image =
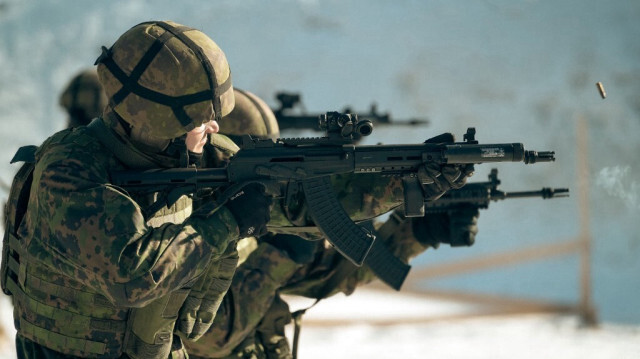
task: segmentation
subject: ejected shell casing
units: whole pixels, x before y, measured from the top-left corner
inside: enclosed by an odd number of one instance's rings
[[[606,93],[603,86],[601,82],[597,82],[596,85],[600,94],[603,100],[604,99],[606,98]]]

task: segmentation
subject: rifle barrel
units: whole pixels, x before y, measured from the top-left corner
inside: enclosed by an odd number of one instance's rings
[[[528,191],[512,192],[504,193],[504,198],[514,198],[537,197],[541,197],[544,199],[559,197],[569,197],[569,189],[565,188],[550,188],[546,187],[538,191]]]

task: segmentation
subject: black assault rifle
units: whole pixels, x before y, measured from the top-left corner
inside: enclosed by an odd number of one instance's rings
[[[328,136],[317,138],[308,138],[258,139],[243,135],[240,149],[223,168],[190,168],[158,169],[142,171],[123,171],[111,173],[112,183],[128,191],[140,193],[151,192],[165,193],[163,205],[171,205],[182,195],[195,194],[202,190],[221,188],[227,188],[218,199],[222,204],[232,194],[249,182],[261,182],[273,189],[283,182],[301,182],[310,214],[316,225],[337,250],[357,265],[362,264],[374,241],[374,237],[353,222],[346,213],[339,202],[329,179],[331,175],[351,173],[356,174],[371,173],[402,178],[404,189],[404,212],[406,216],[423,216],[425,212],[425,199],[417,171],[427,162],[442,164],[477,164],[487,162],[523,162],[527,164],[555,161],[554,152],[526,151],[522,143],[480,144],[475,139],[475,128],[469,128],[464,136],[464,142],[452,143],[429,143],[386,145],[353,145],[353,134],[358,131],[362,135],[369,135],[372,130],[367,121],[359,122],[356,115],[331,112],[321,116],[320,122]]]
[[[301,95],[298,93],[278,92],[275,97],[279,103],[279,107],[273,110],[280,129],[282,130],[291,129],[309,129],[318,131],[322,129],[319,121],[320,115],[307,113],[301,101]],[[375,126],[396,125],[406,125],[411,126],[426,125],[430,122],[425,119],[414,118],[400,121],[392,120],[391,116],[388,112],[379,114],[376,104],[373,102],[368,113],[357,112],[360,121],[367,120],[372,122]],[[354,135],[354,139],[359,140],[361,135],[357,131]],[[351,109],[347,107],[341,112],[346,113],[352,113]],[[300,111],[295,111],[296,106],[300,108]]]
[[[540,190],[511,192],[504,192],[497,189],[501,182],[498,178],[498,170],[494,167],[488,176],[489,181],[485,182],[472,182],[459,189],[452,189],[447,192],[437,200],[425,202],[426,213],[435,213],[451,211],[463,207],[471,206],[480,209],[487,209],[491,201],[497,201],[507,199],[533,197],[540,197],[544,199],[569,196],[569,189],[563,188],[553,188],[545,187]]]
[[[563,188],[553,188],[545,187],[540,190],[513,192],[504,192],[497,189],[501,182],[498,178],[498,170],[494,167],[489,175],[489,181],[483,182],[472,182],[459,189],[453,189],[448,191],[436,201],[425,201],[425,213],[448,213],[465,208],[487,209],[492,201],[516,198],[539,197],[545,199],[569,196],[569,189]],[[393,288],[399,290],[410,270],[411,266],[398,259],[377,240],[365,262],[371,268],[378,278]],[[373,221],[367,221],[362,223],[372,233],[376,234],[373,225]],[[401,222],[406,219],[398,215],[395,220]],[[469,245],[472,243],[458,243],[454,245]]]

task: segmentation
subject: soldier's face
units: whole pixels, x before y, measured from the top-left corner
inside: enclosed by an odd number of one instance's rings
[[[208,122],[203,124],[199,127],[195,128],[187,133],[185,142],[188,150],[194,153],[202,153],[204,145],[207,143],[208,138],[208,134],[212,133],[216,133],[219,131],[219,127],[218,123],[214,120]]]

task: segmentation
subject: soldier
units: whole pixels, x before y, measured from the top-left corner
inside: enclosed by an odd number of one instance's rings
[[[107,98],[99,81],[96,69],[92,68],[82,71],[75,75],[67,85],[60,96],[59,104],[68,112],[67,127],[72,127],[88,125],[91,120],[101,115],[107,103]]]
[[[186,346],[191,358],[292,358],[292,351],[284,334],[285,327],[293,318],[286,302],[280,298],[280,294],[290,294],[319,299],[328,297],[339,292],[350,294],[359,286],[372,281],[375,277],[372,271],[366,266],[359,268],[346,259],[325,241],[309,241],[290,234],[269,234],[258,239],[254,237],[244,238],[239,242],[240,264],[232,281],[232,285],[207,333],[196,341],[185,341]],[[447,214],[435,214],[420,218],[407,219],[397,209],[387,222],[378,226],[378,240],[383,241],[394,254],[405,262],[430,247],[438,248],[439,243],[448,243],[453,246],[472,244],[477,232],[478,209]],[[220,132],[235,140],[244,134],[265,138],[275,138],[279,136],[278,125],[272,112],[265,102],[250,92],[234,89],[236,108],[220,122]],[[340,195],[352,190],[347,182],[348,177],[338,176],[334,182]],[[367,201],[356,201],[349,212],[371,212]],[[287,228],[290,232],[314,230],[310,227]],[[285,227],[270,225],[272,231],[288,231]],[[304,224],[297,220],[298,225]]]
[[[34,161],[35,165],[23,167],[15,177],[10,196],[3,250],[2,289],[13,297],[17,353],[20,358],[96,357],[101,358],[154,358],[183,357],[187,354],[175,332],[187,338],[211,323],[237,265],[236,240],[251,233],[261,233],[269,219],[270,201],[259,184],[244,186],[225,206],[211,201],[194,210],[188,197],[181,197],[174,205],[156,212],[148,210],[159,194],[127,193],[109,183],[109,173],[114,170],[161,168],[194,166],[209,135],[218,131],[218,121],[232,110],[234,102],[229,66],[222,50],[203,32],[172,22],[150,21],[132,27],[98,58],[98,76],[110,101],[102,116],[87,126],[64,130],[48,138],[35,152],[19,151],[16,160]],[[185,304],[200,301],[196,310],[180,310]],[[206,293],[207,301],[201,301],[201,293]]]

